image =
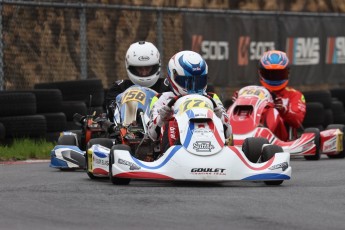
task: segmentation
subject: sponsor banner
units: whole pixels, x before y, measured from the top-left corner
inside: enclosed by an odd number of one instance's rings
[[[291,68],[290,85],[295,86],[302,85],[329,84],[339,84],[345,82],[345,38],[345,31],[342,26],[345,22],[345,17],[315,16],[261,14],[223,14],[219,15],[201,14],[190,14],[186,13],[184,19],[183,48],[201,53],[209,65],[209,82],[215,86],[224,87],[241,87],[246,85],[259,84],[257,73],[258,62],[263,52],[274,49],[278,49],[286,52],[290,60]]]
[[[207,62],[209,66],[209,81],[216,86],[231,86],[252,84],[256,84],[259,82],[256,76],[256,68],[258,60],[264,51],[275,48],[275,42],[276,38],[274,34],[274,27],[275,23],[272,18],[260,16],[248,16],[244,17],[236,15],[220,15],[186,14],[184,30],[184,49],[192,50],[200,53]],[[266,32],[262,33],[259,27],[266,27]]]

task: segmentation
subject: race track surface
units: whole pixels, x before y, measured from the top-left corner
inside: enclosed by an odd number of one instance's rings
[[[291,160],[292,170],[292,179],[277,187],[267,186],[262,183],[244,182],[230,182],[219,184],[156,182],[152,181],[132,181],[129,186],[114,186],[107,180],[91,181],[84,171],[63,172],[49,167],[47,162],[18,164],[0,164],[0,197],[1,201],[0,218],[0,229],[12,230],[23,229],[27,230],[48,229],[81,229],[85,230],[92,229],[171,229],[175,230],[192,229],[297,229],[301,230],[308,229],[345,229],[345,159],[335,160],[323,156],[320,161],[306,161],[302,159],[295,159]]]

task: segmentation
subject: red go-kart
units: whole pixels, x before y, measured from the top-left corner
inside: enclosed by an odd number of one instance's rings
[[[328,125],[326,129],[321,131],[317,128],[305,128],[302,133],[289,128],[289,141],[283,141],[276,137],[269,127],[274,127],[275,122],[278,122],[275,114],[279,112],[274,107],[273,97],[268,90],[261,86],[247,86],[239,90],[238,97],[234,103],[230,107],[227,112],[229,116],[231,125],[233,130],[233,141],[234,145],[242,145],[245,139],[249,137],[262,137],[267,139],[268,143],[277,145],[282,147],[285,152],[290,152],[291,157],[296,156],[302,156],[308,160],[320,160],[320,154],[326,154],[330,158],[345,158],[345,152],[343,148],[343,135],[345,128],[345,126],[341,124],[334,124]]]

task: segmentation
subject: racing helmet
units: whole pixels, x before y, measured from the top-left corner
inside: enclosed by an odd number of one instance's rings
[[[264,53],[259,62],[258,72],[260,79],[260,83],[266,88],[270,91],[278,91],[286,87],[288,83],[289,73],[289,60],[285,52],[280,51],[276,50],[271,50],[273,51],[268,51]]]
[[[145,41],[140,41],[130,45],[129,49],[127,51],[125,61],[127,74],[130,80],[135,84],[145,87],[150,87],[154,85],[158,80],[160,76],[161,61],[160,60],[160,54],[157,48],[152,43]],[[146,69],[144,73],[139,72],[140,67]]]
[[[167,70],[168,74],[169,85],[173,91],[176,95],[184,95],[196,93],[198,94],[202,94],[206,93],[208,68],[207,64],[200,54],[193,51],[187,51],[181,51],[175,54],[169,61]]]

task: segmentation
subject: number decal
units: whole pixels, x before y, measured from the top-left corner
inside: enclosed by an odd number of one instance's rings
[[[180,108],[180,112],[182,113],[192,108],[205,108],[212,109],[211,105],[209,105],[206,101],[198,99],[188,99],[181,104]]]
[[[241,94],[241,96],[256,96],[261,99],[265,98],[265,91],[261,90],[263,89],[257,88],[250,88],[246,90],[244,90]]]
[[[146,98],[146,94],[143,91],[139,90],[129,90],[129,91],[125,93],[122,97],[121,105],[129,101],[135,101],[139,102],[144,105],[145,103]]]

